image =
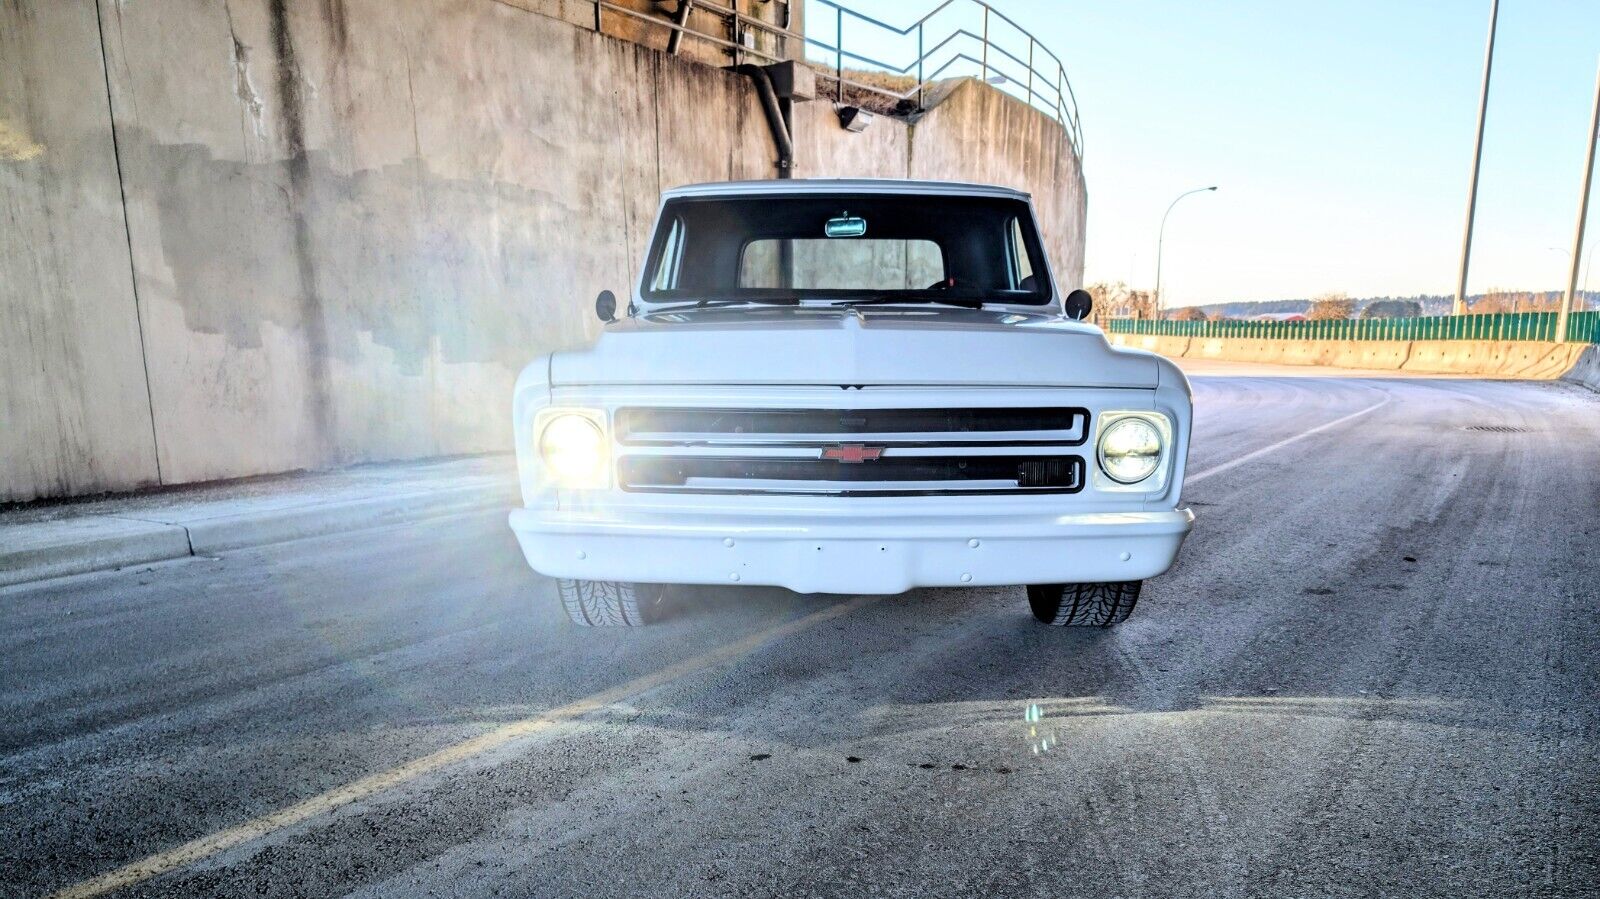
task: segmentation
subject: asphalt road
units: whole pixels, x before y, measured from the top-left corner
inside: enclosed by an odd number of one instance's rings
[[[1149,583],[1132,620],[1111,631],[1056,630],[1032,622],[1020,590],[932,590],[876,600],[730,588],[677,590],[670,622],[637,633],[565,627],[550,585],[527,572],[500,515],[464,517],[0,590],[0,895],[33,895],[80,885],[121,895],[522,895],[1577,896],[1600,892],[1600,397],[1560,384],[1414,379],[1201,377],[1188,498],[1200,519],[1174,571]]]

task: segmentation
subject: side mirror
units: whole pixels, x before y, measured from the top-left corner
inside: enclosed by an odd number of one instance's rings
[[[597,316],[602,322],[609,323],[616,321],[617,300],[615,294],[610,290],[601,290],[595,302],[595,311]]]
[[[1093,301],[1092,296],[1088,291],[1081,289],[1075,289],[1068,294],[1064,301],[1064,311],[1067,317],[1076,320],[1083,320],[1089,316],[1093,308]]]

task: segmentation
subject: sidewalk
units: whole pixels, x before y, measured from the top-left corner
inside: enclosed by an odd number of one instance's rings
[[[56,577],[478,510],[509,509],[517,503],[515,459],[507,454],[427,461],[365,465],[335,471],[281,475],[86,500],[27,506],[0,514],[0,587]]]

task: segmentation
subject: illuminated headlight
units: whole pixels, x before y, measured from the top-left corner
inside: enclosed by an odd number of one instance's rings
[[[1131,485],[1145,480],[1157,472],[1163,457],[1164,450],[1162,433],[1154,422],[1144,417],[1124,417],[1116,420],[1104,429],[1099,438],[1097,454],[1100,468],[1110,478],[1120,484]]]
[[[608,484],[608,448],[603,426],[603,414],[588,410],[553,410],[541,417],[536,439],[538,455],[550,477],[558,486],[572,488],[601,488]]]

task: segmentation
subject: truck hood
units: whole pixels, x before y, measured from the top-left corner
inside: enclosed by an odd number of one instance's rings
[[[780,308],[691,310],[640,315],[608,325],[592,349],[554,354],[550,366],[551,386],[632,384],[900,385],[944,385],[1156,388],[1159,364],[1153,354],[1111,347],[1098,328],[1048,314],[993,310],[877,308],[834,309]]]

